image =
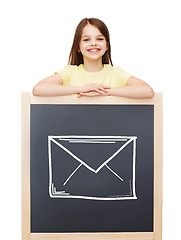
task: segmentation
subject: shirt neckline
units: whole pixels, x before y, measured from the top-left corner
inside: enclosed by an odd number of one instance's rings
[[[105,65],[107,64],[103,64],[103,69],[97,72],[90,72],[84,69],[83,64],[80,64],[79,66],[82,70],[88,74],[97,74],[101,73],[105,71],[106,66]]]

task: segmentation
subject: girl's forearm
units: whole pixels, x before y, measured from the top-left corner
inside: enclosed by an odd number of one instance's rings
[[[154,91],[148,86],[140,84],[141,85],[134,85],[122,87],[112,88],[108,90],[108,95],[113,96],[125,97],[132,98],[152,98],[154,95]]]
[[[49,96],[62,96],[76,94],[80,92],[80,91],[79,87],[73,86],[66,86],[59,84],[58,86],[57,84],[43,83],[44,84],[39,84],[34,87],[33,90],[33,95],[36,96],[48,97]]]

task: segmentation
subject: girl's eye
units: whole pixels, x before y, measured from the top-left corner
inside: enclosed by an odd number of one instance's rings
[[[96,40],[100,41],[105,40],[103,38],[99,38]],[[85,42],[90,40],[88,39],[83,39],[84,42],[85,40]]]

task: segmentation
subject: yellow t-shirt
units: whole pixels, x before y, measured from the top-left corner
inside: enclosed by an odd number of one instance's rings
[[[84,71],[83,64],[78,65],[80,66],[74,65],[68,65],[66,66],[62,69],[54,73],[56,74],[60,74],[63,80],[63,85],[68,86],[81,86],[86,85],[92,83],[104,84],[111,87],[111,88],[116,87],[121,87],[126,85],[126,82],[128,78],[133,75],[128,73],[119,67],[114,67],[108,64],[104,64],[104,66],[102,70],[98,72],[89,72],[85,70]]]

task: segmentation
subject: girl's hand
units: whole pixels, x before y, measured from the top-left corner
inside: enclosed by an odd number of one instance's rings
[[[88,97],[101,96],[107,96],[111,95],[107,92],[108,93],[103,92],[105,93],[100,93],[93,91],[85,93],[80,93],[76,96],[79,98],[84,96]]]
[[[109,91],[107,90],[111,88],[110,87],[102,84],[98,84],[92,83],[91,84],[85,85],[80,87],[80,91],[79,94],[82,93],[94,92],[98,93],[102,95],[103,93],[107,93]]]

